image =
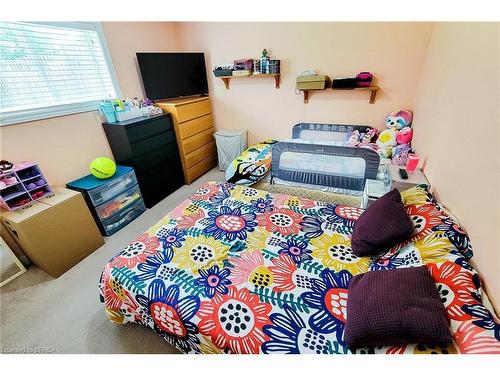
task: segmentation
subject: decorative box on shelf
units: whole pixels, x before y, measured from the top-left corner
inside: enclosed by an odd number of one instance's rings
[[[247,69],[244,69],[240,70],[233,70],[232,75],[235,76],[250,76],[252,73],[252,71]]]
[[[37,164],[30,162],[24,162],[15,165],[12,171],[0,174],[0,182],[4,182],[0,188],[0,207],[11,211],[28,205],[37,200],[50,195],[52,191],[46,179]]]
[[[82,193],[89,208],[102,234],[108,236],[116,232],[131,222],[146,210],[146,209],[133,167],[118,166],[115,175],[108,179],[98,179],[92,175],[88,175],[67,184],[68,188]]]
[[[323,74],[312,74],[310,75],[302,75],[297,77],[296,81],[296,85],[298,90],[323,90],[329,86],[330,82],[329,77]]]

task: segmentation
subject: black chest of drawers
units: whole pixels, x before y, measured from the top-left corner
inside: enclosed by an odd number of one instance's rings
[[[117,164],[129,166],[134,168],[146,207],[150,208],[184,184],[184,178],[172,121],[170,114],[164,114],[146,118],[142,118],[113,123],[103,123],[104,130]]]

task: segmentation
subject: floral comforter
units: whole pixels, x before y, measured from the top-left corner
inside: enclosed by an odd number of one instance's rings
[[[415,235],[378,258],[356,257],[350,249],[350,237],[354,225],[362,210],[358,208],[340,206],[218,182],[211,182],[205,185],[122,251],[107,264],[101,277],[100,292],[107,316],[113,322],[122,324],[133,322],[150,327],[181,351],[187,353],[313,353],[320,354],[351,353],[344,341],[344,332],[349,280],[356,274],[377,270],[427,265],[443,301],[454,337],[454,343],[444,347],[413,344],[400,346],[358,349],[356,353],[500,353],[500,324],[482,302],[480,278],[469,262],[472,253],[468,236],[441,208],[423,185],[402,193],[406,208],[415,225]]]

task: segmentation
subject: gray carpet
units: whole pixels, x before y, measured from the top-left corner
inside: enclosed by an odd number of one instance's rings
[[[154,333],[151,329],[134,324],[116,325],[110,322],[106,317],[98,295],[98,279],[104,266],[117,252],[150,227],[191,194],[204,182],[212,180],[225,180],[224,174],[217,169],[213,169],[192,184],[184,186],[150,209],[126,227],[112,236],[106,239],[106,244],[61,276],[55,279],[36,267],[31,266],[26,273],[0,289],[0,348],[3,353],[21,351],[28,349],[59,353],[178,353],[175,349]]]

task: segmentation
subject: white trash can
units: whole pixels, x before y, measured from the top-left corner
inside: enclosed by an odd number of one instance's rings
[[[247,130],[243,130],[221,129],[214,133],[214,135],[216,142],[218,157],[219,168],[221,171],[225,171],[233,160],[247,148]]]

